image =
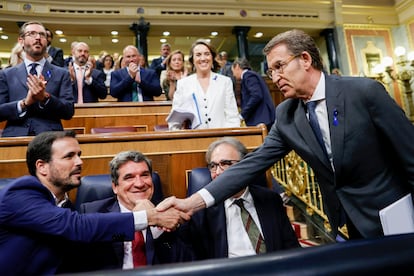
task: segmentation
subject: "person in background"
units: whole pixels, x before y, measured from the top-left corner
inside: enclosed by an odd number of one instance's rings
[[[24,61],[24,57],[25,55],[21,44],[17,42],[11,51],[11,54],[9,59],[9,63],[8,67],[16,66]]]
[[[333,238],[337,238],[338,228],[346,224],[350,239],[383,237],[384,233],[379,216],[379,211],[414,191],[414,127],[401,108],[391,97],[382,84],[369,78],[325,75],[320,52],[311,36],[300,30],[291,30],[279,34],[270,40],[263,50],[268,62],[269,69],[268,74],[286,99],[276,107],[276,120],[263,144],[253,152],[248,154],[244,159],[230,168],[204,188],[187,199],[178,200],[171,198],[157,207],[162,210],[172,206],[188,211],[193,211],[219,203],[246,186],[260,174],[293,150],[314,170],[321,193],[325,211],[329,219]],[[405,213],[398,213],[400,220],[412,220]]]
[[[47,40],[47,50],[45,56],[48,61],[52,64],[60,67],[64,67],[64,57],[63,59],[64,54],[62,49],[60,48],[55,47],[51,45],[53,40],[53,32],[50,30],[46,28]]]
[[[46,30],[40,22],[31,21],[23,24],[19,32],[18,43],[23,47],[25,55],[24,61],[19,65],[8,68],[0,72],[0,121],[8,120],[2,134],[3,137],[27,136],[36,135],[44,131],[53,130],[63,130],[61,119],[70,120],[74,113],[73,94],[69,74],[65,69],[51,64],[46,60],[45,56],[47,44],[46,34]]]
[[[158,77],[154,70],[141,68],[139,65],[142,57],[138,50],[135,46],[129,45],[124,48],[123,53],[123,62],[125,63],[125,67],[114,71],[111,75],[110,92],[111,96],[118,99],[119,102],[126,102],[133,101],[135,102],[150,101],[154,100],[153,96],[161,96],[162,91]]]
[[[77,41],[73,41],[71,44],[71,56],[68,57],[64,59],[64,67],[67,68],[73,63],[74,49],[76,45],[79,42]]]
[[[115,58],[114,71],[125,67],[125,63],[122,55],[120,55],[116,60]]]
[[[102,71],[104,67],[104,57],[109,54],[109,53],[105,51],[101,51],[99,54],[98,59],[96,61],[96,69],[100,70]]]
[[[197,40],[192,46],[190,51],[189,60],[194,69],[194,73],[177,81],[177,87],[174,96],[172,106],[172,113],[175,110],[187,111],[193,114],[196,121],[196,127],[201,129],[210,128],[240,127],[240,120],[231,79],[227,77],[213,72],[218,68],[218,64],[216,60],[216,51],[210,44],[203,40]],[[173,119],[168,122],[170,130],[183,129],[183,121]]]
[[[76,262],[76,255],[65,255],[74,243],[107,242],[130,240],[134,238],[135,231],[141,231],[149,225],[155,225],[168,229],[176,229],[177,224],[181,224],[190,218],[184,213],[175,211],[168,213],[156,212],[155,208],[127,213],[87,214],[80,214],[68,208],[62,208],[70,202],[67,193],[80,185],[80,181],[83,163],[81,159],[81,149],[73,131],[49,131],[41,133],[32,139],[27,148],[26,159],[28,170],[31,176],[22,176],[0,190],[0,255],[0,275],[53,275],[64,271],[57,270],[64,258]]]
[[[225,51],[221,51],[218,56],[218,58],[220,66],[219,73],[223,75],[227,76],[231,78],[233,77],[232,70],[232,64],[228,59],[228,53]]]
[[[113,57],[109,54],[108,54],[103,58],[104,66],[102,70],[105,73],[106,77],[105,81],[105,85],[109,94],[111,75],[111,74],[114,70],[114,61]]]
[[[191,220],[182,227],[179,232],[190,240],[197,259],[228,258],[260,254],[299,247],[299,243],[284,208],[280,195],[266,187],[266,176],[252,181],[248,187],[244,188],[223,202],[194,214]],[[206,159],[212,180],[218,178],[224,171],[241,160],[248,152],[247,148],[237,139],[230,137],[224,137],[210,144],[206,153]],[[252,220],[250,225],[246,226],[242,218],[242,213],[247,211]],[[251,231],[255,226],[259,231],[259,237],[250,240]]]
[[[74,50],[73,62],[68,68],[70,74],[72,82],[73,93],[75,101],[79,104],[86,103],[97,102],[101,99],[105,99],[107,95],[107,90],[105,86],[105,74],[100,70],[94,69],[94,64],[90,60],[89,50],[89,46],[84,42],[79,42],[75,45]]]
[[[167,57],[165,62],[167,69],[161,72],[160,82],[167,99],[168,100],[172,100],[176,89],[176,84],[178,80],[188,75],[187,69],[185,68],[184,57],[184,53],[180,50],[175,50]]]
[[[159,79],[160,77],[161,71],[165,70],[166,69],[166,65],[165,60],[167,58],[171,51],[171,45],[167,43],[163,43],[161,46],[160,50],[161,56],[158,58],[153,59],[150,66],[150,69],[155,70],[158,76]]]
[[[236,80],[241,80],[241,116],[247,126],[255,126],[260,123],[264,123],[269,131],[275,120],[275,107],[267,85],[263,78],[256,72],[252,70],[247,59],[243,58],[239,58],[234,61],[232,65],[232,69],[233,75]]]
[[[166,232],[156,227],[148,227],[141,231],[143,240],[142,247],[135,248],[135,242],[129,241],[94,244],[90,244],[77,250],[86,256],[79,259],[74,266],[78,266],[77,271],[88,271],[108,269],[130,269],[141,266],[187,261],[192,261],[193,257],[192,251],[185,246],[185,244],[177,239],[176,232]],[[153,209],[155,204],[151,200],[154,193],[154,185],[152,179],[152,167],[151,160],[141,153],[136,151],[124,151],[117,154],[110,162],[110,169],[112,181],[112,188],[115,195],[109,198],[99,200],[91,202],[83,203],[80,207],[80,213],[106,213],[111,212],[120,213],[128,213],[132,212],[134,208],[149,209]],[[143,263],[134,262],[133,250],[137,250],[143,255]]]

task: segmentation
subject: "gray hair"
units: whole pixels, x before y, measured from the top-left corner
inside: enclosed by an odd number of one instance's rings
[[[249,69],[250,71],[251,67],[249,61],[245,58],[238,58],[233,62],[232,67],[235,68],[237,64],[238,66],[239,64],[239,66],[242,70]]]
[[[248,152],[247,148],[238,140],[232,137],[224,137],[222,138],[217,140],[210,144],[207,150],[206,155],[206,161],[208,165],[211,161],[211,156],[213,152],[219,145],[226,144],[231,146],[237,150],[239,154],[240,160],[245,156]]]
[[[273,48],[278,45],[282,44],[286,45],[287,49],[295,56],[299,56],[305,51],[309,53],[312,58],[312,66],[316,69],[322,71],[324,68],[321,56],[318,48],[315,43],[314,39],[303,31],[301,30],[294,29],[279,34],[272,38],[266,45],[263,50],[264,55],[268,55]]]
[[[119,168],[126,163],[130,161],[137,163],[141,162],[145,162],[146,163],[151,174],[152,174],[152,165],[151,160],[146,157],[145,155],[140,152],[134,151],[125,151],[118,153],[109,163],[112,182],[116,185],[118,185],[119,172]]]

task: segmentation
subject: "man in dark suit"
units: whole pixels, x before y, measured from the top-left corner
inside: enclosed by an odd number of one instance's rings
[[[155,70],[159,78],[161,74],[161,71],[166,70],[166,63],[165,65],[166,59],[169,55],[171,51],[171,45],[168,43],[163,43],[160,50],[161,56],[158,58],[153,59],[150,66],[150,69]]]
[[[117,98],[119,102],[138,101],[138,102],[147,101],[152,101],[154,96],[160,96],[162,92],[159,79],[155,71],[150,69],[140,68],[140,59],[143,58],[135,46],[129,45],[124,48],[123,53],[123,59],[126,66],[111,73],[110,92],[111,96]]]
[[[236,204],[239,200],[244,200],[244,205],[258,227],[262,238],[261,242],[265,245],[261,253],[267,253],[280,250],[300,247],[297,238],[284,208],[280,195],[266,187],[266,183],[260,183],[263,178],[251,182],[251,184],[223,202],[194,214],[190,222],[183,227],[182,234],[186,237],[190,237],[193,249],[198,259],[237,257],[257,254],[259,250],[250,240],[242,220],[240,207]],[[212,179],[220,178],[222,173],[245,156],[248,152],[244,145],[236,139],[231,137],[225,137],[212,143],[207,150],[206,158]],[[184,234],[188,226],[190,234]],[[237,181],[236,177],[233,181]]]
[[[67,192],[79,186],[82,168],[81,149],[73,131],[42,132],[31,140],[27,149],[27,165],[30,176],[22,176],[0,190],[0,259],[0,275],[55,275],[64,255],[74,242],[106,242],[132,240],[136,231],[140,231],[150,225],[155,225],[171,229],[176,229],[178,223],[184,223],[182,218],[189,219],[182,213],[163,214],[152,209],[123,213],[91,214],[83,215],[66,208],[60,208],[69,200]],[[69,255],[70,260],[76,262],[75,255]]]
[[[384,235],[379,216],[379,211],[414,190],[414,127],[403,111],[390,96],[381,83],[367,78],[338,76],[325,74],[319,50],[311,37],[301,30],[292,30],[277,35],[264,48],[269,67],[269,74],[281,92],[287,99],[276,107],[276,120],[262,146],[257,149],[231,168],[205,188],[188,199],[180,200],[170,199],[158,207],[161,211],[171,205],[184,209],[196,210],[223,200],[247,185],[261,173],[293,150],[307,162],[315,172],[322,195],[325,209],[331,225],[333,238],[337,236],[338,226],[346,223],[350,239],[379,237]],[[311,127],[310,120],[316,114],[319,127]],[[313,101],[317,103],[315,113],[309,103]],[[400,214],[401,219],[411,219],[405,214]],[[207,194],[212,196],[213,200],[208,200]]]
[[[265,124],[269,131],[275,120],[275,108],[267,85],[262,77],[257,73],[251,70],[250,64],[245,57],[234,61],[232,65],[232,72],[236,80],[241,80],[241,115],[247,126],[255,126],[261,123]]]
[[[78,42],[75,46],[73,51],[73,55],[74,59],[72,64],[68,68],[71,77],[72,83],[73,92],[76,103],[86,103],[97,102],[101,99],[105,99],[107,95],[107,90],[105,85],[106,75],[100,70],[94,69],[91,61],[89,61],[89,47],[86,43],[82,42]]]
[[[64,67],[64,57],[63,59],[64,54],[62,49],[52,46],[51,44],[53,40],[53,32],[46,28],[47,40],[47,44],[46,59],[52,64],[60,67]]]
[[[38,22],[26,22],[20,29],[18,41],[24,48],[25,56],[24,62],[18,65],[5,69],[0,72],[0,121],[7,120],[6,126],[2,133],[3,137],[36,135],[44,131],[51,130],[63,130],[61,119],[70,120],[74,113],[73,96],[72,89],[68,72],[64,69],[50,64],[44,57],[46,50],[46,31],[43,25]]]
[[[154,186],[152,180],[152,165],[150,160],[146,156],[139,152],[133,151],[125,151],[117,154],[110,163],[110,167],[112,182],[112,186],[115,196],[108,198],[87,203],[83,203],[80,207],[80,213],[86,213],[131,212],[135,208],[140,208],[144,209],[153,208],[158,202],[151,202],[154,191]],[[140,266],[140,264],[134,264],[132,250],[133,252],[133,243],[129,241],[109,243],[92,244],[78,251],[84,252],[86,258],[80,258],[75,265],[79,266],[78,271],[85,271],[122,268],[123,269],[129,269]],[[145,245],[141,250],[145,255],[146,265],[152,265],[156,264],[189,261],[193,260],[192,252],[183,245],[177,238],[175,232],[165,232],[155,227],[148,227],[141,231],[145,237]],[[95,256],[92,259],[87,256]]]

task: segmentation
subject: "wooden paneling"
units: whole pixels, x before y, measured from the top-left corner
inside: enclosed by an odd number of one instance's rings
[[[82,151],[83,169],[81,174],[86,175],[109,173],[109,162],[119,151],[132,150],[140,151],[153,160],[153,169],[159,173],[161,178],[165,195],[175,195],[179,197],[186,197],[186,184],[185,171],[196,167],[205,166],[205,152],[211,142],[224,136],[231,136],[237,138],[251,151],[263,143],[267,131],[264,125],[255,127],[193,130],[188,130],[169,132],[115,133],[77,135]],[[15,138],[0,138],[0,145],[0,173],[1,177],[18,177],[27,173],[25,161],[26,147],[33,137],[19,137]],[[77,191],[73,191],[71,195],[72,200]]]
[[[105,102],[93,103],[75,104],[75,112],[74,116],[87,115],[107,115],[148,114],[169,113],[172,105],[171,101],[148,101],[144,102]]]

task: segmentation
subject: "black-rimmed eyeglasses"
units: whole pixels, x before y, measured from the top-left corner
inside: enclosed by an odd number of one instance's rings
[[[217,168],[220,167],[220,169],[224,171],[225,170],[232,165],[240,161],[238,160],[222,160],[218,163],[214,162],[209,163],[207,166],[211,173],[212,172],[216,172]]]

